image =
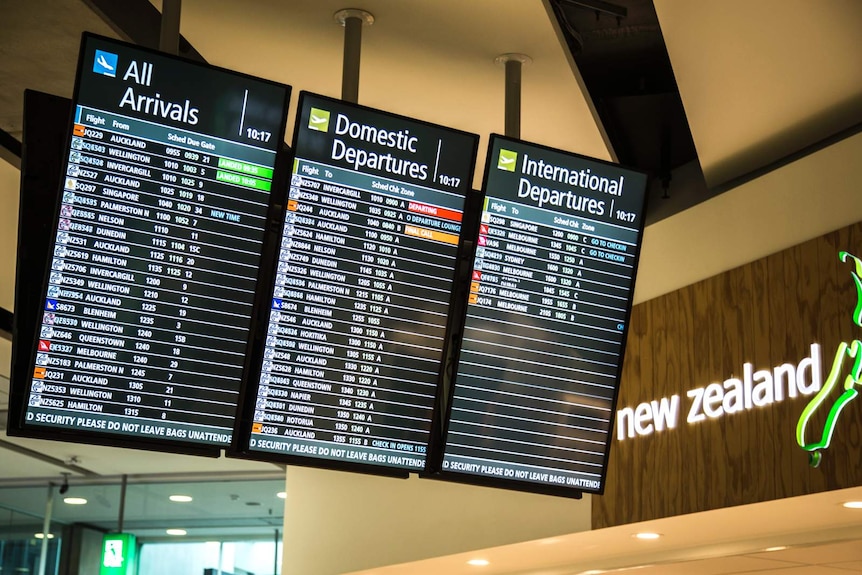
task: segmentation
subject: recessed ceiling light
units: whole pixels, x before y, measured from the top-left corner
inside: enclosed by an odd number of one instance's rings
[[[44,539],[46,538],[45,534],[40,532],[41,533],[35,533],[34,536],[37,539]],[[49,540],[54,538],[54,535],[50,533],[47,534],[47,539],[49,539]]]
[[[843,502],[843,507],[850,509],[862,509],[862,501],[848,501],[844,503]]]
[[[64,503],[71,505],[84,505],[88,503],[87,499],[79,497],[67,497],[63,499]]]
[[[772,552],[784,550],[788,548],[787,546],[772,546],[774,547],[769,547],[764,549],[763,551],[766,552]]]
[[[183,529],[166,529],[166,534],[174,536],[183,536],[187,534],[187,531]]]
[[[477,558],[476,559],[472,559],[466,562],[470,565],[475,566],[486,566],[490,564],[489,560]]]
[[[549,538],[543,539],[538,541],[538,544],[543,545],[549,545],[556,544],[562,541],[560,538],[552,537],[554,538]]]
[[[654,540],[659,539],[662,535],[658,533],[652,532],[640,532],[633,535],[636,538],[642,540]]]
[[[186,495],[172,495],[168,497],[171,502],[185,503],[193,501],[193,497]]]
[[[279,491],[276,495],[277,497],[282,499],[286,499],[287,495],[288,494],[284,491],[280,492]]]

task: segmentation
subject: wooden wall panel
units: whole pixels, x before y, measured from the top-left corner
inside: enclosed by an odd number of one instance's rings
[[[771,352],[769,324],[769,302],[770,298],[768,266],[765,258],[743,268],[745,276],[744,283],[746,287],[743,297],[739,298],[745,321],[745,329],[742,348],[743,357],[755,366],[769,365],[771,358]],[[755,500],[768,499],[770,494],[775,492],[777,480],[776,473],[756,473],[759,466],[767,466],[773,470],[780,463],[771,449],[772,441],[771,435],[775,429],[776,421],[773,410],[761,409],[750,412],[749,428],[745,431],[749,434],[748,447],[750,451],[745,472],[751,479],[748,483],[749,489],[744,497]]]
[[[789,297],[789,292],[785,278],[785,258],[783,252],[766,257],[767,272],[768,272],[767,284],[769,289],[768,301],[763,303],[769,308],[768,323],[764,328],[770,351],[769,360],[757,366],[773,366],[772,359],[777,357],[788,358],[787,351],[788,332],[786,320],[788,307],[792,305],[793,299]],[[768,433],[772,446],[773,455],[772,460],[775,476],[775,493],[793,493],[792,471],[795,465],[784,465],[784,462],[794,457],[798,448],[795,442],[787,441],[775,441],[771,439],[777,434],[788,432],[781,428],[781,419],[776,409],[769,409],[772,416]],[[764,500],[773,498],[767,495]]]
[[[618,410],[678,394],[680,406],[676,428],[619,441],[614,434],[605,495],[593,498],[593,524],[596,528],[862,485],[862,397],[848,404],[841,416],[831,447],[825,451],[819,468],[808,466],[808,453],[797,446],[795,434],[798,417],[813,396],[788,397],[769,405],[690,424],[686,422],[692,400],[686,392],[732,378],[744,379],[744,363],[751,362],[755,371],[789,363],[795,366],[809,355],[812,342],[821,344],[821,378],[828,376],[839,342],[862,339],[862,329],[850,322],[857,295],[851,276],[852,264],[839,262],[838,251],[847,250],[862,258],[862,222],[636,306],[630,323]],[[813,416],[808,437],[820,434],[831,401]]]
[[[668,371],[668,395],[672,395],[673,391],[686,388],[690,382],[695,381],[693,371],[695,363],[697,339],[696,334],[703,332],[696,326],[694,314],[680,313],[680,310],[692,309],[694,295],[691,289],[676,291],[676,297],[668,299],[669,315],[674,314],[676,318],[669,322],[674,329],[670,345],[672,361]],[[671,450],[680,467],[681,496],[680,501],[681,509],[689,509],[697,506],[699,489],[698,484],[703,474],[697,461],[685,460],[686,449],[680,436],[667,439],[674,444]],[[685,413],[679,415],[685,418]]]

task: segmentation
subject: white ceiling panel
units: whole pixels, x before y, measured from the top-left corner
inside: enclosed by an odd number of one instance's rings
[[[61,479],[60,469],[55,465],[34,458],[27,455],[23,455],[7,448],[7,439],[3,433],[0,437],[0,469],[2,469],[2,480],[10,479],[14,480],[28,478],[45,478],[49,477]],[[47,488],[47,480],[45,484]]]
[[[68,462],[75,457],[78,466],[100,475],[113,476],[125,474],[186,473],[262,472],[271,472],[280,468],[275,465],[239,459],[215,458],[182,455],[62,442],[12,437],[4,440],[59,460]],[[57,475],[65,469],[57,469]]]
[[[792,548],[781,551],[781,559],[803,564],[815,565],[823,563],[834,564],[839,563],[862,562],[862,543],[855,541],[845,541],[818,547],[815,552],[805,547]],[[773,553],[763,553],[755,556],[763,558],[772,557]]]

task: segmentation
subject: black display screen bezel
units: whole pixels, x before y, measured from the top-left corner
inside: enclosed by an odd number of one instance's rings
[[[577,160],[594,163],[642,175],[644,179],[641,208],[638,213],[639,221],[637,243],[635,252],[631,286],[626,304],[626,318],[619,353],[619,360],[602,462],[600,488],[596,490],[550,485],[542,483],[443,470],[443,463],[453,400],[457,384],[458,363],[460,359],[461,343],[459,338],[452,344],[456,350],[451,380],[446,384],[447,394],[436,429],[435,442],[430,449],[435,455],[421,476],[425,478],[497,488],[580,499],[584,493],[602,495],[606,484],[609,458],[611,449],[617,404],[632,310],[639,261],[643,240],[647,202],[649,178],[645,172],[615,163],[586,156],[519,139],[492,133],[489,139],[479,203],[482,206],[488,193],[488,182],[490,171],[496,163],[492,157],[496,142],[503,141],[567,156]],[[467,315],[467,301],[461,301],[461,315],[454,323],[458,332],[457,338],[462,337]],[[469,295],[470,271],[462,279],[461,292],[465,300]],[[476,249],[474,238],[469,262],[471,271]],[[477,227],[483,207],[479,207],[479,213],[473,215]]]
[[[195,61],[84,31],[81,39],[74,90],[65,121],[65,138],[58,167],[60,172],[53,175],[56,185],[49,210],[43,209],[37,213],[37,221],[30,221],[26,207],[31,200],[28,195],[26,165],[22,162],[21,208],[19,214],[18,276],[16,280],[16,310],[13,328],[13,366],[10,390],[10,414],[7,433],[11,436],[212,457],[218,457],[229,444],[197,442],[179,439],[173,439],[37,425],[25,421],[31,378],[36,359],[38,332],[34,327],[40,325],[48,284],[48,275],[51,263],[50,247],[33,250],[21,242],[26,240],[26,226],[37,226],[48,231],[52,242],[56,240],[64,169],[71,150],[76,105],[79,97],[82,77],[86,70],[85,56],[90,42],[103,46],[116,46],[145,55],[155,55],[188,67],[218,72],[234,77],[269,85],[282,91],[279,131],[271,135],[275,142],[284,142],[287,114],[292,88],[288,85],[220,67]],[[48,158],[52,152],[34,151],[42,145],[45,127],[40,126],[30,133],[25,132],[25,157],[29,154],[45,154]],[[273,175],[273,185],[268,201],[268,211],[272,212],[276,190],[275,183],[281,175],[276,169]],[[38,281],[40,298],[35,301],[25,292],[32,281]],[[283,150],[279,147],[276,151],[275,166],[279,165]]]
[[[274,288],[275,271],[285,215],[286,210],[282,209],[276,228],[267,235],[265,253],[271,254],[272,259],[264,262],[259,281],[260,289],[256,299],[252,330],[258,340],[252,346],[247,362],[236,426],[233,435],[234,439],[227,456],[253,460],[400,478],[407,478],[410,473],[422,472],[370,463],[357,463],[319,457],[286,454],[250,449],[251,433],[255,403],[258,393],[260,372],[263,360],[263,337],[268,323]],[[301,154],[297,149],[306,97],[356,109],[366,113],[380,114],[396,120],[402,120],[473,139],[469,176],[471,180],[474,175],[480,137],[475,134],[402,115],[301,90],[297,108],[292,146],[293,155],[291,165]],[[452,289],[449,299],[450,311],[455,300],[458,262],[462,259],[462,251],[464,243],[464,227],[463,224],[453,268]],[[437,389],[434,405],[438,405],[441,397],[441,388],[439,381],[446,369],[445,360],[440,363]],[[467,180],[463,186],[464,204],[462,224],[466,219],[467,197],[471,190],[471,182]],[[446,322],[447,329],[443,346],[443,359],[447,354],[451,313]],[[438,414],[436,406],[432,413],[429,443],[434,432],[434,422]]]

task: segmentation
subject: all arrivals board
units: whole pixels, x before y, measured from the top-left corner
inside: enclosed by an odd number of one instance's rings
[[[189,61],[85,33],[80,53],[73,118],[45,281],[32,351],[29,378],[12,383],[24,398],[19,422],[12,433],[57,439],[147,447],[171,445],[170,450],[216,453],[231,440],[277,151],[282,142],[290,87]]]
[[[295,160],[269,307],[263,357],[249,394],[256,398],[246,414],[251,423],[246,449],[258,457],[304,458],[306,464],[339,467],[356,466],[379,473],[423,470],[438,382],[466,193],[470,190],[478,142],[474,135],[302,92],[294,142]]]
[[[610,435],[643,226],[646,176],[611,164],[495,135],[490,142],[484,185],[485,196],[471,279],[462,346],[454,381],[441,474],[451,479],[575,496],[582,492],[602,493]]]

